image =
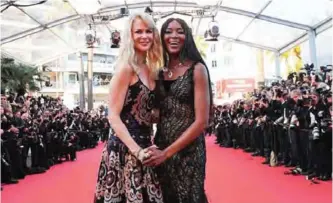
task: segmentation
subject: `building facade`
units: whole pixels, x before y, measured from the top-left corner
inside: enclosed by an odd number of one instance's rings
[[[45,76],[46,81],[42,83],[40,94],[49,95],[55,97],[62,97],[65,103],[71,107],[79,104],[80,92],[80,84],[79,77],[81,69],[81,65],[83,65],[85,80],[85,97],[87,103],[87,72],[88,50],[81,51],[82,57],[82,64],[80,54],[74,53],[61,57],[43,65],[41,68]],[[106,104],[109,90],[108,85],[112,77],[114,70],[114,66],[118,53],[118,49],[109,49],[105,51],[98,49],[94,49],[93,53],[93,95],[94,105]]]
[[[255,79],[256,70],[255,49],[246,46],[223,40],[218,41],[211,41],[207,42],[208,46],[205,61],[208,67],[213,85],[214,94],[214,98],[217,103],[223,102],[220,100],[224,100],[236,97],[242,97],[242,90],[247,89],[245,88],[252,85],[246,83]],[[225,87],[225,84],[230,84],[235,85],[235,83],[239,83],[240,87],[241,87],[241,83],[244,83],[244,88],[239,89],[239,92],[235,91],[230,92],[229,90],[234,90],[236,89]]]

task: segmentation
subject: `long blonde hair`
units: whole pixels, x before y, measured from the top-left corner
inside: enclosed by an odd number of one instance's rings
[[[132,36],[132,26],[135,19],[140,19],[144,21],[153,31],[153,42],[151,48],[147,51],[146,60],[148,67],[149,71],[151,75],[156,77],[158,72],[161,68],[163,63],[162,56],[162,50],[161,41],[158,30],[151,16],[145,13],[135,13],[130,15],[125,25],[125,28],[122,34],[121,43],[119,53],[115,68],[120,68],[128,65],[133,68],[135,72],[139,73],[139,66],[137,62],[137,55],[134,46],[134,42]]]

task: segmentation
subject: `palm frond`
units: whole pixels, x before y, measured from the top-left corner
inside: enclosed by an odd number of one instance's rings
[[[42,72],[39,71],[37,67],[29,66],[27,65],[14,63],[14,60],[13,60],[9,58],[1,58],[1,82],[2,88],[1,86],[2,91],[4,90],[18,93],[23,94],[29,91],[38,91],[39,89],[37,82],[44,81],[42,76]]]
[[[195,38],[195,42],[198,49],[200,53],[203,58],[206,58],[206,51],[208,47],[208,44],[202,36],[198,36]]]

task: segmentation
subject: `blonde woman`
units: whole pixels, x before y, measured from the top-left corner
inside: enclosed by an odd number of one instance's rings
[[[163,201],[161,190],[155,174],[151,168],[142,165],[142,161],[150,156],[146,148],[152,146],[151,138],[152,122],[152,110],[155,97],[155,77],[161,66],[161,43],[157,28],[155,27],[154,22],[148,14],[135,14],[130,16],[127,23],[122,37],[123,41],[120,48],[119,57],[116,66],[116,71],[110,83],[109,104],[109,119],[113,132],[104,149],[102,155],[102,159],[99,170],[95,198],[94,202],[126,203],[130,202],[141,203],[162,203]]]

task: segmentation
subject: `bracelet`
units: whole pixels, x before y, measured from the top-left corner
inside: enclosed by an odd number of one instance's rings
[[[142,150],[140,150],[138,154],[138,157],[137,157],[141,162],[148,157],[146,153]]]
[[[140,149],[132,153],[137,159],[139,155],[142,150],[142,148],[140,148]]]
[[[143,160],[149,157],[148,153],[144,152],[145,151],[141,148],[135,152],[132,153],[136,158],[142,162]]]

